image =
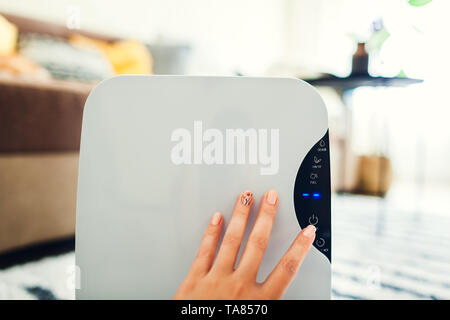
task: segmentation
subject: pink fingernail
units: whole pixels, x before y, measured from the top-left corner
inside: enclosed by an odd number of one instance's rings
[[[214,225],[218,225],[220,223],[221,219],[221,215],[218,211],[217,213],[215,213],[211,220],[211,224]]]
[[[316,227],[312,225],[310,225],[306,227],[303,232],[303,235],[309,238],[313,237],[314,236],[316,231]]]
[[[272,205],[275,205],[278,197],[277,192],[274,190],[269,190],[269,191],[267,195],[267,202]]]

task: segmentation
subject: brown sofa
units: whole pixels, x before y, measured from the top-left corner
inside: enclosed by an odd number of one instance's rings
[[[78,156],[83,106],[90,91],[94,85],[77,82],[50,80],[30,81],[25,79],[10,77],[0,77],[0,253],[29,245],[74,235],[75,226],[75,214]],[[17,26],[20,34],[29,32],[40,33],[66,38],[73,32],[64,27],[31,19],[0,13]],[[80,33],[101,40],[115,40],[111,37],[76,31]]]

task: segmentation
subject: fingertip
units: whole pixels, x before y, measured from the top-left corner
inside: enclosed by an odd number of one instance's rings
[[[223,221],[222,216],[220,212],[216,212],[213,216],[211,220],[211,225],[215,225],[214,226],[218,225]]]
[[[278,201],[278,194],[276,190],[272,189],[270,189],[266,194],[266,202],[271,205],[276,205]]]
[[[247,190],[246,190],[240,194],[238,198],[238,203],[239,203],[244,206],[251,206],[253,202],[253,194],[251,191]]]
[[[316,227],[313,225],[308,225],[307,227],[303,229],[301,233],[302,233],[303,236],[309,239],[314,239],[315,237],[316,231]]]
[[[294,244],[304,248],[308,248],[311,246],[315,239],[316,234],[316,230],[315,226],[311,225],[310,225],[305,228],[302,229],[298,235],[296,241],[294,241]]]

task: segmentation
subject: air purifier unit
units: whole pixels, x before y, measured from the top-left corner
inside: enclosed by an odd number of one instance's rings
[[[188,272],[213,212],[219,211],[224,215],[225,226],[230,219],[237,196],[247,188],[254,193],[255,199],[243,244],[255,220],[261,196],[269,189],[278,190],[279,206],[269,243],[258,274],[258,281],[263,281],[278,262],[300,230],[312,223],[317,229],[315,241],[296,277],[283,297],[289,299],[330,299],[331,271],[331,217],[329,147],[327,112],[323,101],[314,88],[301,80],[282,78],[159,76],[118,76],[102,82],[89,95],[84,110],[79,168],[76,232],[77,299],[171,299]]]

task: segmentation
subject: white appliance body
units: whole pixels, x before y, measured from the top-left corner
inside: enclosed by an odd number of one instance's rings
[[[255,220],[261,196],[271,188],[278,190],[280,203],[272,234],[258,276],[258,281],[263,281],[286,251],[299,231],[311,222],[318,227],[315,243],[284,297],[288,299],[326,299],[330,297],[331,273],[331,230],[328,128],[326,108],[319,94],[309,85],[299,80],[280,78],[158,76],[119,76],[105,81],[98,85],[89,96],[84,110],[79,170],[76,230],[77,299],[170,299],[188,272],[202,238],[203,233],[213,213],[219,211],[223,213],[226,225],[230,219],[236,197],[247,188],[253,192],[256,200],[250,216],[244,243]],[[226,129],[256,130],[258,141],[264,142],[260,129],[269,133],[278,129],[279,137],[278,167],[264,174],[262,168],[270,166],[260,158],[226,163]],[[175,164],[172,157],[176,144],[173,134],[178,129],[191,134],[191,163]],[[223,134],[223,165],[218,155],[215,164],[203,157],[209,138],[203,134],[209,129]],[[245,148],[248,157],[251,147],[249,142]]]

